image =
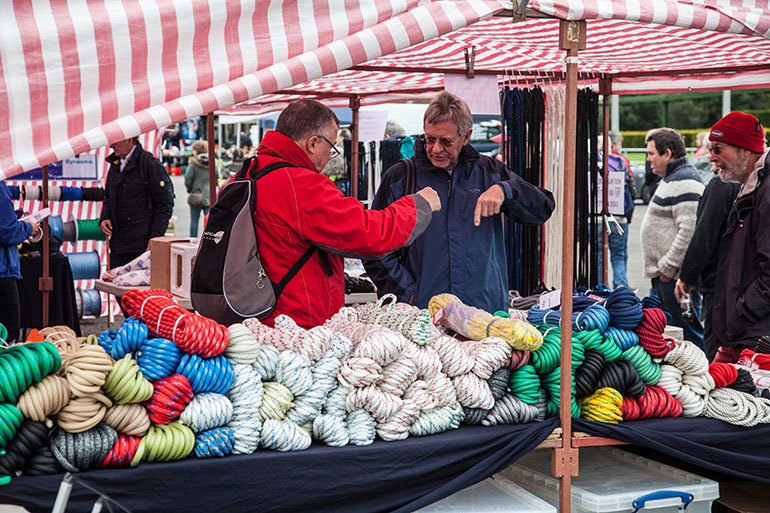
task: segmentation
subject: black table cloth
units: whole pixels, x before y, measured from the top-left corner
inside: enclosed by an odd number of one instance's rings
[[[73,329],[77,335],[81,335],[79,320],[75,297],[75,290],[72,272],[67,257],[61,253],[50,256],[49,274],[53,279],[53,290],[49,292],[49,326],[60,325],[65,325]],[[22,278],[19,282],[19,292],[21,308],[21,328],[42,328],[42,294],[39,289],[39,279],[42,275],[42,257],[36,256],[21,256],[20,261]]]

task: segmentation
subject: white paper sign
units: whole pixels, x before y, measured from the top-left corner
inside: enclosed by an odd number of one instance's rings
[[[30,223],[39,223],[43,219],[51,215],[51,210],[47,207],[43,209],[22,217],[18,220],[23,221]]]
[[[538,304],[539,308],[544,309],[549,309],[560,305],[561,297],[561,291],[562,290],[559,289],[543,294],[538,298]]]
[[[75,157],[67,159],[62,161],[62,179],[82,179],[97,180],[98,176],[96,159],[98,155],[85,153]]]
[[[449,92],[463,99],[469,106],[471,113],[476,114],[483,114],[500,115],[500,101],[498,81],[496,75],[476,75],[472,80],[463,75],[455,74],[444,74],[444,88]]]
[[[606,210],[613,215],[624,215],[624,197],[625,175],[621,170],[617,172],[609,172],[609,185],[608,196],[609,208]],[[603,206],[603,191],[601,171],[600,172],[597,189],[599,210],[601,211]]]
[[[359,141],[378,141],[384,138],[388,115],[388,111],[360,111],[358,119],[358,133]]]

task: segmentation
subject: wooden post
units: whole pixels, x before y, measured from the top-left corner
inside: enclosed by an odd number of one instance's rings
[[[603,158],[602,162],[603,190],[603,200],[602,217],[600,221],[602,236],[602,282],[609,285],[608,261],[609,257],[608,244],[608,233],[605,226],[604,217],[608,212],[609,155],[611,154],[611,144],[609,141],[611,78],[601,78],[599,81],[599,91],[603,98]]]
[[[359,124],[358,120],[359,118],[360,98],[357,94],[350,97],[350,108],[352,109],[351,152],[350,181],[350,194],[353,198],[358,199],[358,188],[359,140],[359,133],[358,135]]]
[[[577,125],[577,100],[578,50],[585,49],[586,22],[560,20],[560,48],[567,51],[566,62],[565,142],[563,188],[564,194],[562,210],[563,219],[561,304],[560,415],[562,431],[562,447],[555,449],[552,455],[552,474],[560,479],[559,494],[559,511],[567,512],[571,510],[570,492],[572,475],[577,475],[578,466],[577,449],[572,447],[571,412],[572,295],[573,285],[574,227],[575,154]]]
[[[49,238],[50,228],[47,216],[43,221],[43,232],[42,236],[43,250],[42,275],[39,281],[39,290],[41,291],[43,300],[42,311],[42,328],[49,326],[49,294],[52,289],[53,279],[49,276],[50,272],[49,260],[50,258]],[[43,166],[42,181],[42,202],[44,207],[50,207],[48,204],[48,166]]]
[[[218,183],[216,169],[216,158],[214,148],[214,114],[212,112],[206,115],[208,151],[208,156],[209,160],[208,165],[210,189],[209,193],[210,197],[210,205],[212,206],[216,203],[217,187]]]

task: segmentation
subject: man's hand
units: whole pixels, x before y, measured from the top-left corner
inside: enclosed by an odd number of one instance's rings
[[[665,283],[668,283],[673,281],[673,278],[661,273],[659,276],[660,280]]]
[[[505,198],[502,186],[496,184],[492,186],[479,196],[476,205],[474,215],[474,225],[479,227],[480,223],[481,217],[487,217],[498,214],[500,211],[500,207]]]
[[[679,278],[676,283],[674,292],[677,300],[681,302],[682,298],[688,295],[692,287],[691,285],[684,282]]]
[[[441,208],[441,203],[440,199],[438,195],[434,189],[430,187],[425,187],[416,193],[428,202],[431,208],[432,212],[438,212]]]
[[[113,228],[112,225],[111,220],[107,219],[105,219],[99,225],[101,230],[109,237],[111,237]]]

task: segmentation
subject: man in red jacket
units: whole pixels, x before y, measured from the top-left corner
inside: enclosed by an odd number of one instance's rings
[[[436,191],[428,187],[395,202],[382,211],[368,210],[356,199],[344,196],[329,178],[319,173],[337,151],[333,143],[336,139],[339,121],[330,109],[315,100],[299,100],[291,103],[280,114],[274,131],[268,132],[258,148],[256,158],[249,172],[252,177],[259,169],[275,162],[286,162],[299,167],[285,167],[268,173],[257,182],[257,200],[254,220],[261,260],[272,281],[278,282],[312,244],[319,249],[285,287],[277,302],[275,312],[264,321],[271,326],[276,315],[287,314],[301,326],[307,328],[320,325],[344,305],[343,256],[357,257],[361,256],[372,257],[383,256],[413,242],[428,226],[432,213],[442,208]]]

